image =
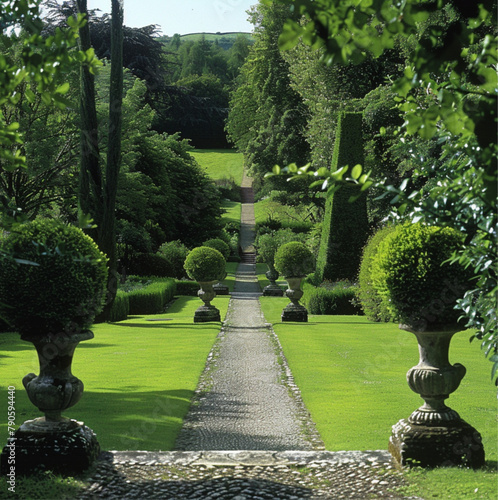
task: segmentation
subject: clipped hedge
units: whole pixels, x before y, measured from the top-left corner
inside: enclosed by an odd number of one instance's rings
[[[398,227],[380,243],[378,251],[373,258],[371,275],[373,283],[388,308],[399,321],[420,331],[431,329],[437,330],[457,323],[462,311],[455,309],[456,303],[472,285],[471,278],[473,273],[470,269],[466,269],[459,263],[450,264],[448,260],[463,247],[463,234],[453,229],[407,223]]]
[[[0,315],[13,329],[21,334],[40,335],[51,333],[76,333],[90,327],[95,317],[102,309],[105,296],[107,273],[106,259],[93,240],[77,227],[66,225],[54,219],[42,219],[23,224],[1,242],[0,273]]]
[[[129,314],[129,309],[130,307],[128,294],[124,291],[118,290],[114,301],[109,314],[109,322],[116,322],[126,320]]]
[[[324,280],[337,281],[343,279],[352,280],[356,279],[360,264],[362,250],[365,244],[368,233],[367,199],[364,192],[355,202],[350,202],[351,196],[358,195],[361,187],[344,185],[327,199],[325,214],[322,226],[322,237],[317,262],[316,271],[320,282]],[[362,113],[341,113],[339,116],[331,168],[333,172],[347,165],[352,169],[357,164],[364,165],[364,160],[362,130]]]
[[[372,261],[378,251],[380,243],[395,230],[395,226],[388,226],[376,232],[369,240],[364,249],[358,278],[359,284],[358,297],[361,303],[362,310],[369,320],[379,322],[389,322],[395,319],[382,297],[378,292],[373,283],[371,275],[372,269]]]
[[[223,256],[225,260],[227,260],[231,253],[231,251],[230,246],[226,242],[219,238],[214,238],[206,241],[201,245],[203,246],[215,249],[219,251]]]
[[[275,254],[274,261],[274,266],[276,270],[286,278],[306,276],[308,274],[313,271],[315,263],[314,258],[311,252],[303,243],[294,241],[285,244],[280,247]]]
[[[192,296],[196,296],[200,288],[199,284],[195,281],[177,280],[176,283],[176,295]]]
[[[147,286],[141,289],[134,290],[127,294],[129,302],[129,315],[142,315],[155,314],[163,312],[166,306],[174,297],[176,293],[176,283],[174,279],[166,279],[168,280],[154,282]]]
[[[348,287],[337,285],[330,289],[322,287],[317,287],[313,286],[309,279],[306,279],[302,288],[304,293],[302,301],[306,306],[310,314],[321,315],[361,315],[362,311],[357,302],[357,287],[353,286]]]

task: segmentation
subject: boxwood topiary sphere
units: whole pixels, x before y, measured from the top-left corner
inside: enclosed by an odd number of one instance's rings
[[[78,228],[53,220],[39,220],[22,225],[1,243],[0,272],[0,314],[11,327],[21,334],[36,335],[55,334],[64,332],[68,334],[78,333],[90,327],[96,315],[102,310],[106,287],[107,274],[106,259],[92,239]]]
[[[455,310],[456,300],[462,297],[471,284],[470,279],[472,274],[459,264],[446,262],[454,252],[461,248],[463,239],[461,233],[453,229],[426,226],[419,223],[399,226],[380,243],[378,251],[372,258],[371,277],[375,287],[386,302],[396,318],[402,323],[420,331],[437,330],[456,325],[462,311]]]
[[[204,242],[202,246],[213,248],[217,250],[222,254],[226,261],[231,254],[231,250],[229,246],[226,242],[221,239],[217,238],[213,239],[211,239]]]
[[[281,246],[277,251],[275,255],[274,264],[276,270],[285,277],[303,277],[313,271],[314,267],[314,258],[310,250],[301,242],[290,242]]]
[[[226,262],[221,253],[216,249],[204,246],[201,246],[193,249],[188,255],[185,261],[184,267],[189,277],[199,282],[217,281],[224,278],[225,274],[225,268]]]

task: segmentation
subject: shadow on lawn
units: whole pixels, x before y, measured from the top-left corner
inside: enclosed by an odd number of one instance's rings
[[[194,392],[190,390],[181,390],[139,392],[130,387],[116,392],[98,392],[86,391],[74,412],[76,418],[83,421],[96,432],[102,449],[111,450],[171,450],[182,425],[183,419],[189,408]]]
[[[166,322],[162,323],[158,322],[154,324],[130,323],[111,323],[113,326],[124,327],[155,329],[161,329],[166,330],[174,328],[175,329],[191,329],[194,325],[198,326],[200,325],[211,326],[215,326],[219,327],[221,324],[221,322],[214,322],[198,323],[194,324],[193,319],[191,324],[187,323],[176,323]]]

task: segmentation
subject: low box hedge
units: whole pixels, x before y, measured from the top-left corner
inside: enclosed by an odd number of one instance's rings
[[[339,283],[331,288],[319,287],[315,287],[308,278],[303,283],[302,288],[304,293],[302,301],[306,306],[310,314],[321,315],[362,315],[363,313],[357,299],[357,287],[353,286],[345,286]]]
[[[166,279],[156,281],[141,289],[133,290],[127,294],[129,302],[129,315],[138,315],[155,314],[163,312],[166,306],[174,297],[176,293],[176,283],[174,279]]]
[[[176,294],[186,296],[196,296],[200,288],[199,284],[195,281],[183,280],[176,280]]]

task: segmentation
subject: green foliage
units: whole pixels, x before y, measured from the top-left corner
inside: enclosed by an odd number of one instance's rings
[[[310,2],[306,0],[278,0],[279,4],[291,4],[296,12],[305,16],[308,22],[299,24],[289,17],[284,26],[280,40],[281,47],[294,47],[299,39],[314,48],[322,47],[324,62],[357,63],[364,60],[369,52],[376,57],[395,47],[396,43],[410,47],[404,71],[390,86],[398,95],[397,99],[404,118],[404,128],[408,135],[417,134],[423,140],[436,140],[442,147],[442,165],[437,169],[413,148],[412,154],[419,164],[398,188],[389,184],[385,185],[386,195],[395,195],[391,203],[399,205],[398,211],[415,222],[421,220],[433,225],[453,227],[466,233],[465,245],[454,259],[471,268],[479,278],[475,289],[469,290],[458,304],[468,321],[467,326],[474,329],[484,351],[494,364],[492,374],[498,384],[498,330],[495,322],[488,319],[496,317],[496,295],[498,288],[498,260],[496,237],[498,224],[496,159],[498,148],[496,131],[497,117],[498,79],[496,68],[498,39],[495,27],[497,4],[490,0],[469,3],[434,0],[423,2],[412,0],[395,4],[387,0],[360,3],[355,8],[353,16],[348,3],[339,5],[333,0]],[[427,179],[434,180],[422,188]],[[368,185],[360,178],[360,184]]]
[[[357,299],[358,289],[356,286],[346,285],[340,282],[330,287],[321,286],[316,288],[312,283],[306,279],[302,287],[304,293],[302,301],[306,306],[310,314],[321,315],[356,315],[361,314],[361,310],[357,304]]]
[[[217,250],[221,253],[225,260],[227,260],[230,255],[231,251],[230,247],[226,242],[221,239],[217,238],[213,238],[215,239],[210,239],[203,242],[202,246],[213,248]]]
[[[199,282],[217,281],[223,279],[225,275],[225,268],[226,262],[222,254],[217,249],[201,246],[193,249],[188,255],[185,261],[184,267],[189,277]]]
[[[178,281],[176,282],[177,288],[177,295],[184,296],[194,296],[196,297],[200,287],[198,283],[197,282],[189,281]]]
[[[121,321],[126,320],[130,312],[130,307],[129,294],[121,290],[118,290],[110,310],[109,315],[108,322],[117,322]]]
[[[157,252],[168,261],[170,266],[170,270],[168,276],[179,279],[183,278],[185,274],[183,266],[189,250],[180,240],[163,243]]]
[[[372,262],[379,248],[380,242],[395,230],[395,226],[387,226],[376,232],[369,240],[364,248],[360,268],[358,279],[359,285],[358,296],[364,313],[370,321],[381,321],[385,322],[394,320],[391,313],[379,294],[373,283],[371,274],[372,272]]]
[[[165,281],[156,281],[143,288],[134,290],[127,294],[129,302],[129,315],[140,315],[155,314],[163,312],[168,304],[174,297],[176,293],[176,283],[174,279],[170,279]]]
[[[294,241],[304,242],[304,237],[292,231],[292,230],[288,228],[286,229],[280,229],[275,231],[271,231],[267,233],[259,234],[256,243],[256,247],[258,256],[261,257],[262,261],[266,263],[270,269],[274,269],[274,262],[275,254],[282,245]]]
[[[0,310],[2,318],[21,334],[76,333],[90,327],[95,317],[102,309],[105,293],[105,284],[107,276],[106,259],[91,238],[87,236],[79,229],[54,220],[39,220],[22,225],[2,242],[0,266]]]
[[[366,240],[368,232],[368,220],[366,204],[366,197],[357,186],[343,186],[340,190],[329,194],[322,229],[322,238],[317,261],[317,271],[318,279],[334,281],[345,279],[355,279],[359,268],[361,252]],[[343,113],[339,117],[331,171],[336,172],[348,165],[352,172],[356,166],[363,164],[362,114],[358,113]]]
[[[470,270],[457,263],[449,264],[449,258],[463,246],[463,235],[454,229],[433,227],[409,223],[397,227],[380,242],[378,250],[371,258],[371,279],[374,287],[384,302],[381,307],[387,306],[392,315],[402,323],[421,331],[456,325],[461,313],[455,308],[457,299],[461,298],[472,285],[470,279],[472,275]]]
[[[303,243],[294,241],[294,242],[285,243],[277,251],[274,258],[274,265],[276,270],[281,274],[287,278],[296,277],[302,277],[312,272],[315,266],[314,258],[311,252]]]
[[[153,254],[147,253],[149,254],[139,254],[130,260],[127,272],[130,274],[142,276],[173,277],[174,269],[171,263],[165,256],[160,253]]]

